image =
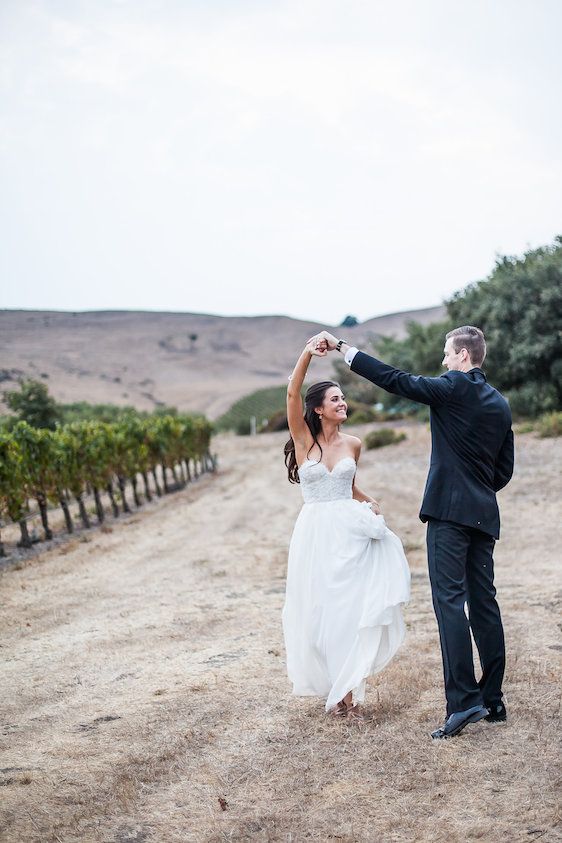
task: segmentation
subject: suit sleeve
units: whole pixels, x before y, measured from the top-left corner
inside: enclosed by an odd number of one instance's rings
[[[387,391],[420,403],[431,405],[438,405],[447,402],[451,395],[454,388],[454,379],[447,374],[440,377],[431,377],[417,376],[404,372],[362,352],[358,352],[353,359],[351,365],[351,370],[381,387]]]
[[[511,427],[507,433],[501,447],[500,451],[496,460],[494,476],[494,489],[496,492],[505,487],[512,477],[514,466],[514,439]]]

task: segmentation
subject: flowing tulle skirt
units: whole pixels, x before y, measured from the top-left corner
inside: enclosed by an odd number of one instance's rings
[[[330,710],[352,690],[354,704],[364,700],[366,678],[382,670],[399,648],[406,634],[400,607],[409,600],[410,574],[400,539],[386,527],[383,516],[375,516],[367,506],[352,499],[343,499],[328,502],[304,504],[296,522],[289,551],[286,598],[282,616],[289,678],[295,695],[326,697],[326,711]]]

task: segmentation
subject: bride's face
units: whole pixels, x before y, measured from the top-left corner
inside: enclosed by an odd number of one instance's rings
[[[341,423],[347,419],[347,405],[342,392],[338,387],[330,387],[325,394],[323,402],[319,412],[326,421],[334,421]]]

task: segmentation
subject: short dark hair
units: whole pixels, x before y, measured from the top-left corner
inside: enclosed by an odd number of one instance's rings
[[[466,348],[472,362],[475,366],[480,367],[486,356],[486,343],[482,330],[473,326],[462,326],[449,331],[446,335],[446,339],[453,338],[453,346],[455,353],[459,353],[462,348]]]

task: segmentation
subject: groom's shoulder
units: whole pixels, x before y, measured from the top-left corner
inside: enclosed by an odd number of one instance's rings
[[[455,370],[449,370],[439,375],[437,379],[441,381],[449,384],[449,396],[451,399],[454,395],[462,401],[469,382],[466,376],[466,373]]]
[[[461,380],[458,376],[464,373],[452,370],[448,371],[444,372],[437,377],[438,380],[449,382],[453,386],[457,384]]]

